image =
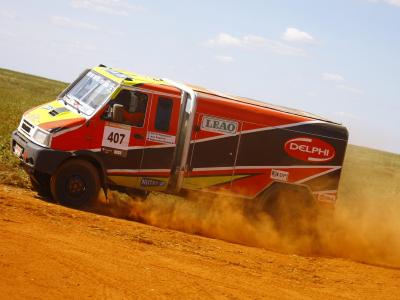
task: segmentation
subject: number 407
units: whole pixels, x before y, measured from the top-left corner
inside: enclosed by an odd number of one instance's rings
[[[126,135],[121,133],[114,132],[110,132],[109,136],[107,137],[107,141],[108,140],[112,143],[118,144],[122,144],[124,139]]]

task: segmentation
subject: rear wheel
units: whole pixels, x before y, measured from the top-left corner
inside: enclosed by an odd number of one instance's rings
[[[263,212],[268,214],[271,218],[277,231],[282,234],[291,236],[314,235],[315,233],[315,225],[318,214],[317,206],[313,197],[309,190],[306,187],[288,184],[275,183],[253,201],[251,208],[253,214]]]
[[[92,164],[87,161],[79,159],[68,160],[68,161],[61,165],[54,175],[51,177],[50,184],[51,192],[55,200],[64,205],[72,207],[80,207],[97,199],[100,188],[100,181],[98,171]]]

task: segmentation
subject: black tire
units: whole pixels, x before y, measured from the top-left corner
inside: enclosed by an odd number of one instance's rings
[[[100,188],[100,180],[98,171],[90,162],[80,159],[72,159],[62,164],[51,178],[50,183],[51,192],[53,196],[54,200],[58,201],[60,204],[71,207],[78,208],[92,202],[97,199]]]
[[[47,198],[51,198],[50,181],[50,175],[42,173],[36,172],[34,174],[30,175],[30,182],[33,190],[37,192],[37,194],[41,197]]]
[[[291,236],[314,235],[315,233],[315,225],[318,214],[318,209],[315,200],[307,188],[300,186],[285,184],[281,184],[277,183],[268,188],[267,190],[255,199],[250,208],[254,217],[258,213],[266,213],[271,217],[277,231],[282,234]]]

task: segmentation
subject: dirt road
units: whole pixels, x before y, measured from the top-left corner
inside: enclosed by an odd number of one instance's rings
[[[400,269],[374,266],[340,258],[316,257],[283,254],[259,248],[245,246],[147,225],[135,222],[67,208],[38,199],[33,192],[7,186],[0,186],[0,299],[30,298],[35,299],[75,298],[114,299],[141,298],[146,299],[166,298],[266,299],[400,299]]]

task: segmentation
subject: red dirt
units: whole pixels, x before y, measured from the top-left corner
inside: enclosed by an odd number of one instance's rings
[[[76,298],[105,298],[109,299],[144,298],[194,298],[309,299],[400,299],[400,269],[379,267],[338,258],[303,256],[283,254],[259,248],[245,246],[147,225],[135,222],[67,208],[39,199],[31,191],[0,185],[0,299],[30,298],[35,299]]]

